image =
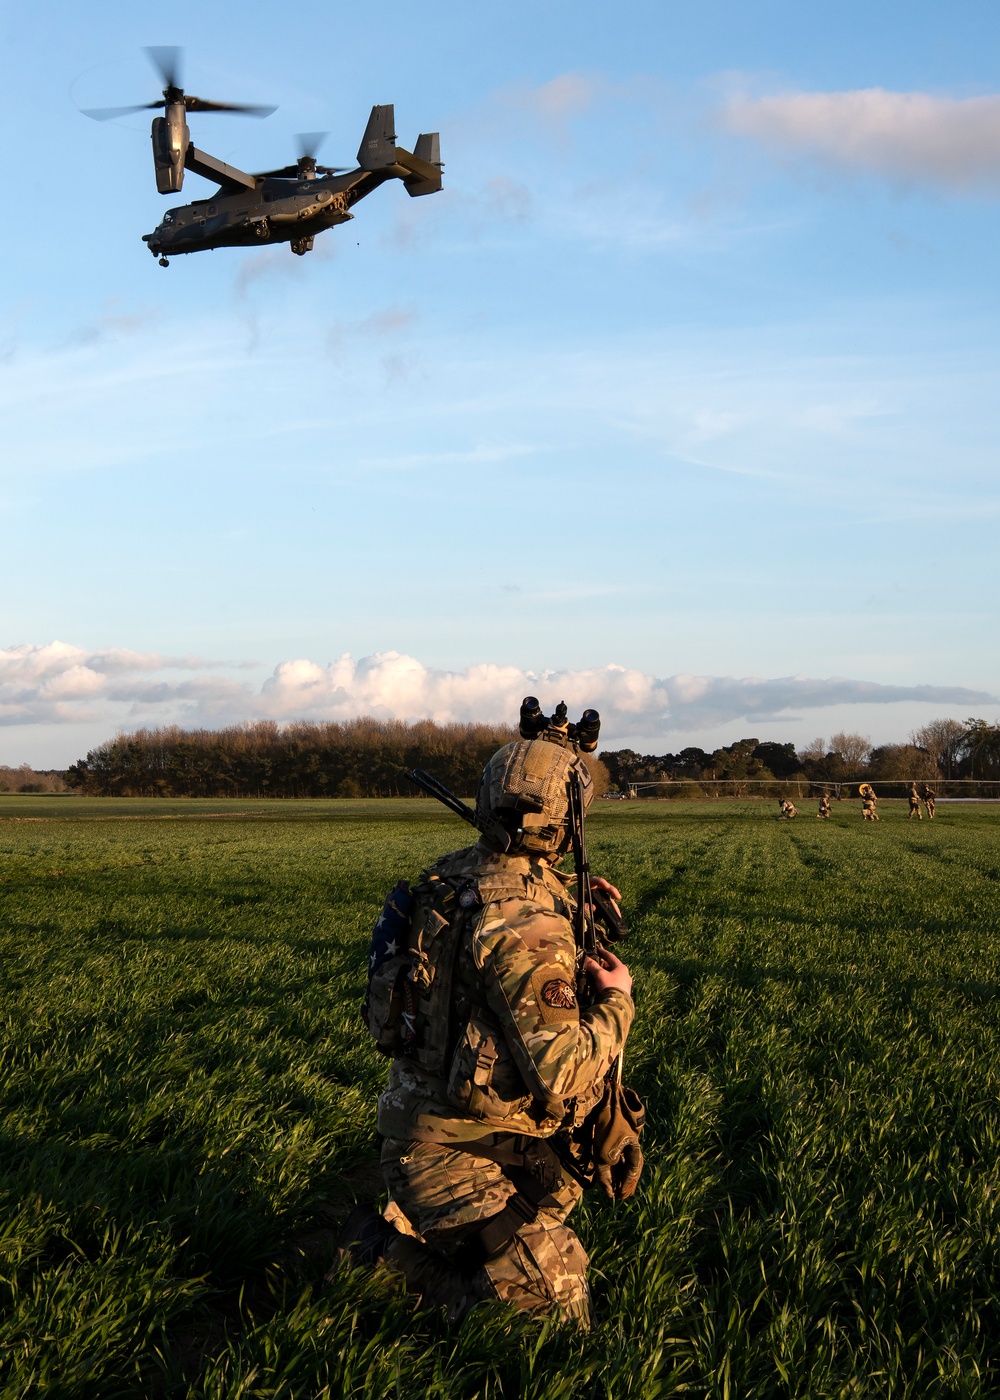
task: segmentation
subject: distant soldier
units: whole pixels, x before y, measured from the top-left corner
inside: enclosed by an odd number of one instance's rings
[[[921,802],[915,782],[911,784],[908,801],[909,802],[908,821],[915,815],[922,821],[922,815]]]
[[[823,819],[829,819],[831,810],[831,802],[829,792],[824,792],[820,800],[817,817]]]
[[[936,794],[925,782],[922,792],[922,798],[928,814],[929,819],[934,819],[935,811]]]
[[[788,798],[779,798],[779,810],[778,819],[794,819],[797,815],[797,811],[793,803]]]

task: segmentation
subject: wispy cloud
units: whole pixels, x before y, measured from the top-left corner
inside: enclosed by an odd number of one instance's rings
[[[795,92],[761,96],[735,95],[724,104],[721,123],[731,131],[782,152],[815,157],[848,170],[870,172],[898,181],[964,191],[1000,192],[1000,94],[954,98],[922,92],[898,92],[875,88],[830,92]]]
[[[668,461],[691,477],[721,473],[776,484],[802,498],[832,503],[868,520],[997,509],[991,431],[996,413],[990,393],[997,357],[992,343],[944,344],[928,347],[927,327],[904,306],[852,308],[805,323],[741,329],[670,327],[627,335],[509,337],[455,336],[406,302],[364,307],[304,336],[292,310],[271,328],[265,348],[249,363],[233,323],[194,322],[180,330],[168,353],[150,327],[127,343],[23,354],[0,372],[0,401],[8,447],[3,470],[7,492],[37,491],[41,472],[105,471],[123,465],[203,462],[213,476],[237,458],[246,470],[273,470],[276,437],[289,462],[329,466],[351,461],[356,472],[536,458],[544,466],[557,453],[573,453],[579,469],[589,471],[611,451],[624,471]],[[226,403],[226,416],[203,412],[205,384],[212,384],[211,403]],[[895,334],[910,336],[904,351],[892,352]],[[184,410],[163,415],[164,395]],[[854,350],[863,315],[865,352]]]
[[[157,320],[159,313],[151,309],[129,311],[122,306],[121,298],[116,297],[106,300],[98,311],[86,321],[75,328],[66,341],[68,347],[81,346],[92,346],[108,340],[121,340],[135,335]]]
[[[0,649],[0,725],[47,723],[75,723],[91,721],[116,714],[116,702],[132,702],[156,689],[162,697],[183,691],[183,685],[158,682],[152,687],[143,678],[153,673],[218,670],[225,664],[194,657],[172,657],[157,653],[143,653],[124,648],[87,649],[57,641],[43,644],[21,644]]]
[[[487,662],[456,671],[431,668],[414,657],[389,650],[357,659],[346,653],[326,665],[306,659],[283,660],[259,687],[226,673],[222,664],[112,648],[94,652],[56,642],[42,646],[18,646],[0,652],[0,723],[7,725],[89,723],[105,718],[109,729],[167,722],[208,726],[259,718],[341,720],[363,715],[412,720],[429,717],[440,722],[510,718],[526,693],[537,692],[547,705],[563,699],[573,708],[597,707],[620,743],[632,735],[668,735],[675,731],[705,729],[731,721],[765,722],[804,709],[911,702],[966,708],[997,702],[989,693],[957,686],[891,685],[846,678],[741,678],[679,674],[663,678],[615,664],[589,668],[543,671]],[[181,679],[169,674],[179,670],[203,673]]]

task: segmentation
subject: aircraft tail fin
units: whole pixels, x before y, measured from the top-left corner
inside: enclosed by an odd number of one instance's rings
[[[374,105],[358,152],[358,163],[361,170],[374,171],[395,163],[396,155],[394,120],[394,104]]]
[[[440,152],[440,138],[438,132],[426,134],[420,134],[415,144],[413,154],[419,159],[429,164],[442,168]]]

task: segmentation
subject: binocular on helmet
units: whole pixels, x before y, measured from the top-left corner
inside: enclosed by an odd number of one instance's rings
[[[541,710],[538,699],[533,696],[526,696],[522,702],[520,710],[519,731],[521,738],[528,740],[542,738],[557,742],[570,741],[583,753],[593,753],[597,747],[600,729],[600,715],[595,709],[585,709],[578,723],[569,723],[567,705],[560,701],[550,718],[545,716]]]

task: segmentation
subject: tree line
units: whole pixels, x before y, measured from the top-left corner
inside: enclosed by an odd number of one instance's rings
[[[415,722],[361,718],[344,722],[300,722],[281,726],[268,720],[219,729],[146,728],[105,741],[67,771],[65,780],[79,792],[100,796],[227,797],[386,797],[419,795],[406,775],[414,768],[425,768],[457,794],[470,797],[477,791],[483,767],[492,754],[518,736],[514,727],[496,724]],[[599,760],[587,758],[598,792],[607,789],[609,779]]]
[[[494,751],[517,736],[513,727],[496,724],[415,722],[362,718],[349,721],[287,724],[259,721],[217,730],[164,727],[118,735],[95,748],[63,774],[0,767],[0,792],[33,792],[71,789],[90,795],[189,797],[388,797],[415,794],[405,775],[414,767],[427,768],[455,792],[468,796],[476,792],[482,767]],[[742,785],[799,780],[836,783],[868,779],[891,783],[959,778],[1000,781],[1000,726],[981,719],[942,719],[912,732],[908,743],[875,747],[863,734],[840,733],[797,750],[793,744],[747,738],[709,752],[694,746],[661,755],[642,755],[630,749],[607,751],[591,763],[598,792],[612,785],[624,792],[634,783],[670,781],[695,796],[703,783]]]
[[[632,784],[668,781],[693,786],[703,782],[741,784],[802,779],[817,783],[867,780],[893,783],[926,782],[960,778],[988,781],[1000,780],[1000,726],[973,717],[963,723],[952,719],[935,720],[911,733],[908,743],[873,746],[868,737],[857,733],[835,733],[828,744],[820,737],[799,751],[793,744],[747,738],[709,752],[693,746],[662,755],[640,755],[629,748],[600,754],[616,787],[623,792]]]
[[[413,796],[417,791],[405,776],[414,767],[426,767],[455,792],[475,793],[484,764],[494,751],[517,736],[512,728],[502,725],[413,723],[362,718],[341,723],[295,723],[284,726],[266,720],[215,730],[169,727],[139,730],[106,741],[69,769],[65,778],[75,790],[94,795],[187,797],[370,797]]]
[[[282,726],[272,721],[259,721],[215,730],[172,727],[143,729],[107,740],[66,772],[67,783],[79,791],[94,795],[188,797],[390,797],[417,793],[405,775],[414,767],[426,767],[455,792],[475,793],[484,764],[494,751],[517,736],[510,726],[472,723],[440,725],[427,721],[410,724],[401,721],[361,718],[344,722],[294,723]]]
[[[68,790],[63,773],[56,770],[36,770],[27,764],[23,764],[16,768],[0,764],[0,794],[18,793],[23,794],[64,793]]]

